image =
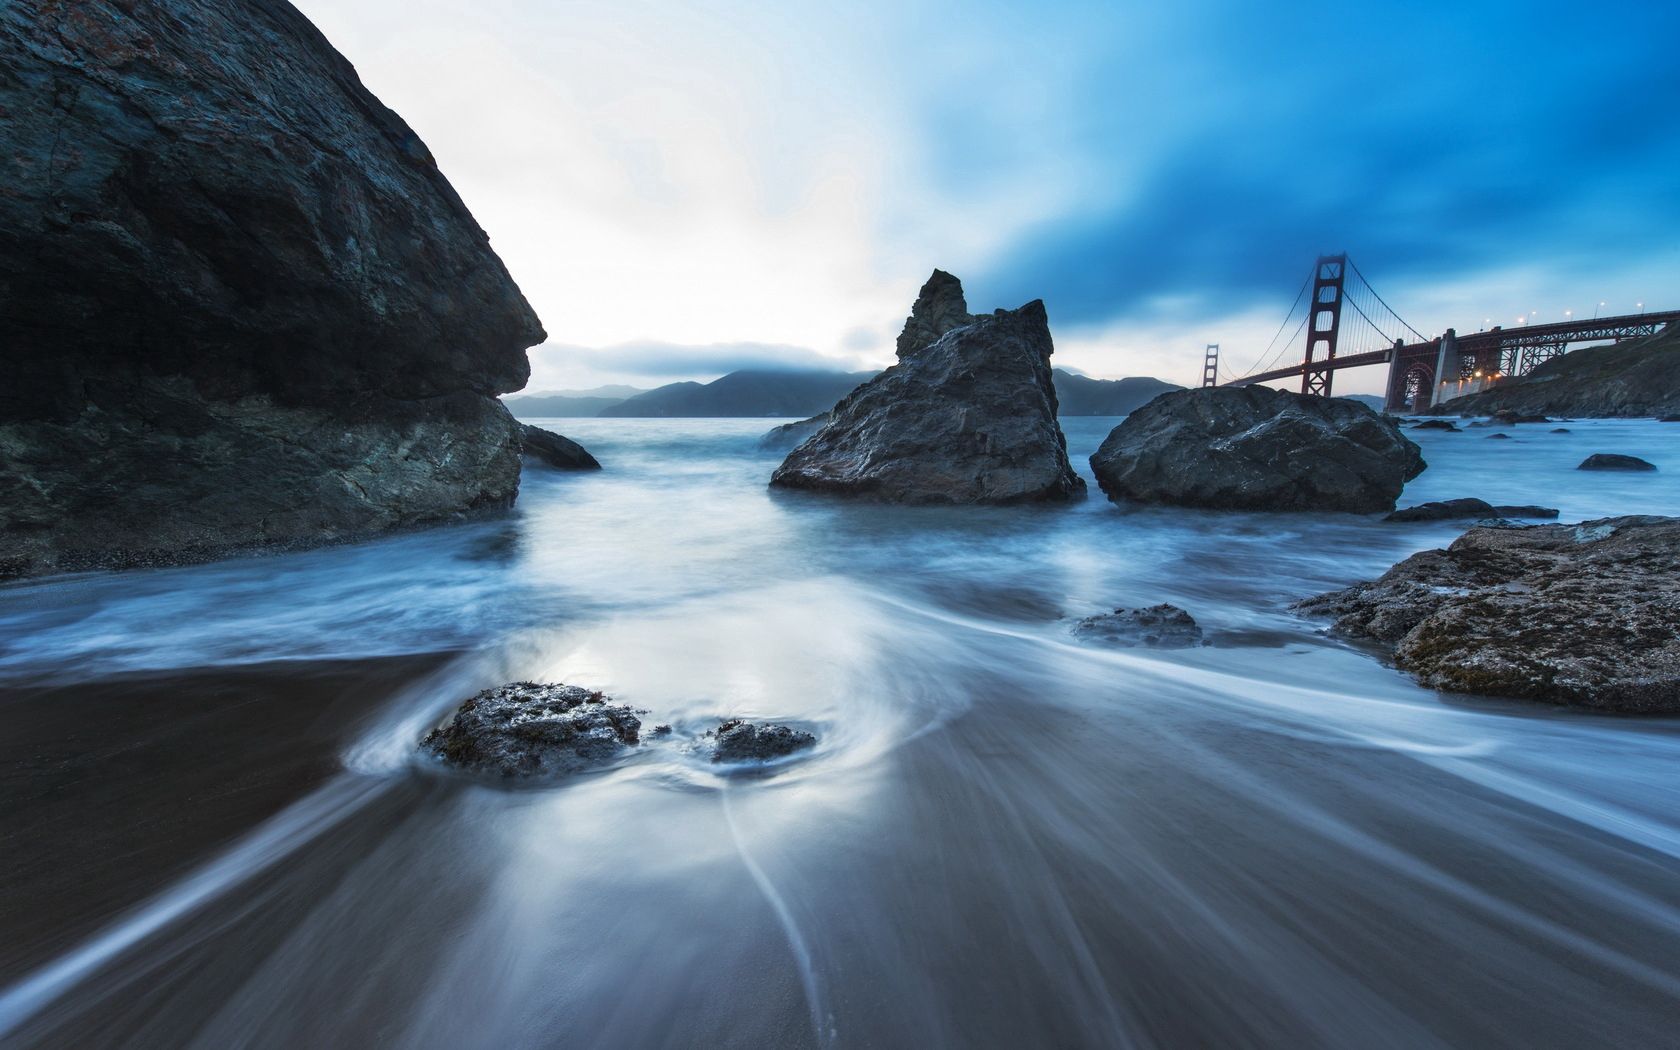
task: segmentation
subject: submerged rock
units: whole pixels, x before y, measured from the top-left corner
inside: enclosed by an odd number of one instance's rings
[[[1119,608],[1110,613],[1101,614],[1080,620],[1072,630],[1073,635],[1081,640],[1120,646],[1140,646],[1156,648],[1185,648],[1204,645],[1203,631],[1187,611],[1169,604],[1141,608]]]
[[[563,436],[529,424],[520,424],[521,448],[522,454],[547,466],[559,469],[580,470],[601,470],[600,463],[578,443]]]
[[[1486,436],[1489,439],[1510,440],[1510,435],[1501,432],[1497,432]]]
[[[1410,522],[1473,519],[1506,518],[1555,518],[1559,513],[1557,509],[1530,505],[1493,505],[1478,498],[1460,498],[1443,501],[1433,501],[1395,511],[1385,516],[1383,520],[1391,522]]]
[[[1423,551],[1394,566],[1379,579],[1297,603],[1298,612],[1335,617],[1333,631],[1346,636],[1371,638],[1392,644],[1395,663],[1429,687],[1632,713],[1680,711],[1680,519],[1640,516],[1604,519],[1571,525],[1471,529],[1446,549]]]
[[[831,412],[826,412],[795,422],[780,425],[765,433],[759,440],[759,447],[766,450],[785,451],[794,448],[828,423],[831,417]]]
[[[1436,419],[1430,419],[1416,423],[1413,429],[1424,430],[1458,431],[1458,427],[1448,420]]]
[[[854,391],[835,407],[828,422],[792,451],[772,476],[771,485],[909,503],[999,504],[1068,499],[1083,494],[1084,484],[1068,464],[1049,363],[1053,345],[1043,304],[1037,300],[1018,309],[973,318],[965,312],[957,279],[937,270],[924,289],[898,343],[900,361]]]
[[[518,489],[518,428],[495,394],[520,388],[529,373],[524,349],[545,338],[539,321],[415,132],[362,86],[353,68],[291,4],[261,0],[149,0],[139,3],[59,3],[22,0],[0,6],[0,119],[8,165],[0,216],[0,576],[198,559],[238,548],[311,544],[510,505]]]
[[[714,733],[708,735],[715,736],[712,762],[727,762],[765,761],[782,757],[813,746],[817,739],[813,734],[781,724],[769,723],[760,724],[738,719],[723,721]]]
[[[1567,434],[1572,432],[1567,428],[1558,427],[1551,430],[1550,433],[1555,434]]]
[[[1598,453],[1589,456],[1576,468],[1580,470],[1599,471],[1657,471],[1656,466],[1641,458],[1622,454]]]
[[[422,739],[420,748],[449,765],[470,772],[506,778],[537,778],[557,776],[604,764],[639,743],[641,722],[630,707],[612,703],[601,693],[574,686],[520,682],[485,690],[466,700],[448,723],[432,730]]]
[[[1110,499],[1223,509],[1296,511],[1327,510],[1361,513],[1392,510],[1405,482],[1425,468],[1418,447],[1404,437],[1393,423],[1361,404],[1347,399],[1314,397],[1257,386],[1229,386],[1164,394],[1132,414],[1113,430],[1090,460],[1100,485]]]

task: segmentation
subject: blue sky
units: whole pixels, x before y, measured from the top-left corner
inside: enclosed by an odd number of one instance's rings
[[[552,342],[533,352],[533,389],[713,377],[734,366],[781,362],[861,368],[890,362],[892,339],[920,282],[935,265],[960,275],[976,310],[1045,299],[1062,363],[1101,376],[1148,374],[1187,383],[1198,374],[1202,343],[1217,341],[1238,370],[1261,354],[1318,252],[1346,249],[1394,307],[1425,332],[1592,311],[1680,301],[1680,64],[1673,56],[1680,6],[1654,3],[1161,4],[876,4],[537,2],[526,0],[305,0],[300,5],[428,143],[543,318]],[[1348,372],[1347,390],[1377,390],[1382,376]]]

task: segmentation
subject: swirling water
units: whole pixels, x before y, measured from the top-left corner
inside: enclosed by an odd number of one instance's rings
[[[0,683],[97,679],[132,672],[459,651],[444,667],[391,696],[341,753],[342,772],[95,936],[0,991],[0,1044],[24,1046],[1506,1046],[1680,1046],[1680,722],[1623,720],[1432,692],[1286,611],[1289,601],[1376,574],[1411,551],[1448,542],[1461,525],[1391,525],[1363,517],[1121,509],[1094,495],[1077,506],[981,509],[883,507],[765,489],[776,455],[756,448],[769,420],[565,420],[549,424],[586,444],[608,468],[597,475],[529,474],[513,515],[333,549],[170,570],[83,576],[0,588]],[[1415,435],[1431,465],[1403,501],[1465,496],[1559,506],[1566,521],[1623,513],[1680,513],[1678,427],[1645,421],[1580,421],[1559,435],[1542,426]],[[415,739],[466,694],[517,677],[600,687],[678,728],[675,741],[550,789],[509,792],[436,775],[414,757]],[[820,734],[816,751],[761,778],[723,776],[681,741],[733,714],[796,721]],[[1096,649],[1072,642],[1067,620],[1105,608],[1164,601],[1191,609],[1215,644],[1179,652]],[[1659,464],[1659,474],[1590,474],[1571,469],[1592,451],[1632,452]],[[1114,420],[1067,419],[1070,452],[1080,468]]]

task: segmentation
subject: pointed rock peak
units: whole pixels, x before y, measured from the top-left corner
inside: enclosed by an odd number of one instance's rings
[[[960,280],[950,273],[936,269],[922,288],[897,341],[897,357],[902,360],[917,353],[949,331],[970,324],[974,319],[968,312]]]

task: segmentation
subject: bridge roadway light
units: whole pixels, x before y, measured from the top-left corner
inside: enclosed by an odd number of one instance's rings
[[[1604,301],[1600,301],[1595,309],[1594,316],[1595,320],[1598,316],[1600,310],[1608,304]]]

